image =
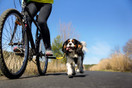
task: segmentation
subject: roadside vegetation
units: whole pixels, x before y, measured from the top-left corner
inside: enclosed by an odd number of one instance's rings
[[[112,71],[127,72],[132,72],[132,39],[130,39],[123,48],[123,53],[121,53],[120,49],[115,50],[115,52],[113,53],[107,58],[102,59],[98,64],[91,67],[90,70],[93,71]]]
[[[128,56],[121,53],[116,53],[112,54],[109,58],[102,59],[99,63],[100,64],[95,65],[90,68],[91,71],[112,71],[127,72],[132,72],[132,61]]]
[[[47,73],[51,73],[62,72],[66,72],[66,68],[65,64],[63,64],[62,65],[61,60],[58,60],[54,61],[50,61],[48,64]],[[39,74],[37,68],[36,64],[31,61],[30,62],[29,61],[25,72],[23,73],[26,75],[38,75]]]

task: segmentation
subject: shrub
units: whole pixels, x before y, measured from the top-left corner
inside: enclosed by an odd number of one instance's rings
[[[128,71],[132,71],[132,60],[126,55],[119,53],[115,53],[111,55],[110,58],[107,58],[100,61],[99,64],[96,65],[90,68],[90,70],[94,71],[95,70],[110,70],[124,72]]]

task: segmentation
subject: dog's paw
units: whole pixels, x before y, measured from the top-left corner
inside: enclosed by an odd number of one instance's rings
[[[73,78],[73,75],[68,75],[69,78]]]
[[[75,71],[79,73],[81,71],[78,69]]]
[[[80,73],[84,73],[83,69],[81,72],[80,70]]]
[[[79,73],[83,73],[85,72],[81,69],[82,70],[79,69],[75,70]]]
[[[71,74],[74,76],[77,74],[75,72]]]

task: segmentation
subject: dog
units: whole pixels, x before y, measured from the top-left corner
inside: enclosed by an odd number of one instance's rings
[[[67,40],[63,43],[62,51],[66,54],[65,55],[67,60],[66,64],[67,68],[67,73],[69,78],[72,78],[75,74],[76,76],[75,68],[75,64],[77,64],[77,72],[83,73],[84,72],[83,69],[83,64],[84,56],[87,50],[86,45],[86,43],[82,41],[82,42],[79,41],[75,39],[69,39]]]

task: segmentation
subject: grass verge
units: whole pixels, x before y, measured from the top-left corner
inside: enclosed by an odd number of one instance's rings
[[[109,71],[124,72],[132,72],[132,60],[126,55],[120,53],[117,53],[113,54],[109,57],[111,58],[107,58],[100,61],[99,64],[95,65],[90,68],[91,71]]]

